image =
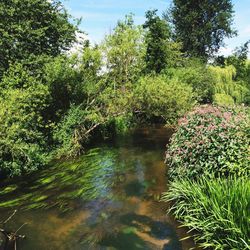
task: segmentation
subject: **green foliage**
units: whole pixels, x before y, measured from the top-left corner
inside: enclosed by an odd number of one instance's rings
[[[98,97],[94,96],[97,90],[90,95],[90,100],[79,105],[71,107],[57,126],[54,134],[54,138],[58,143],[58,149],[56,152],[57,157],[65,156],[70,157],[79,156],[83,151],[86,144],[94,132],[104,136],[112,131],[112,135],[118,132],[123,132],[128,126],[132,115],[130,110],[131,108],[131,93],[127,91],[126,93],[121,90],[114,90],[110,87],[104,88],[101,84],[102,93],[100,93]]]
[[[133,82],[137,79],[144,67],[144,63],[143,59],[145,52],[145,47],[143,41],[143,32],[140,26],[134,25],[133,17],[131,14],[126,17],[124,21],[119,21],[112,34],[107,35],[102,46],[107,61],[106,66],[108,71],[109,81],[113,83],[114,89],[118,88],[124,85],[129,82]]]
[[[118,89],[114,90],[111,86],[104,89],[100,95],[101,106],[105,108],[103,114],[105,118],[106,122],[104,127],[102,126],[103,132],[105,137],[105,134],[113,135],[117,133],[124,133],[131,126],[131,122],[133,119],[133,101],[134,85],[130,84],[126,84],[123,89]]]
[[[237,82],[233,81],[233,80],[237,73],[235,67],[231,65],[223,68],[218,66],[209,66],[209,70],[210,70],[212,75],[213,75],[214,80],[213,95],[214,93],[213,100],[218,102],[218,95],[216,97],[216,94],[221,94],[225,97],[226,96],[230,96],[226,99],[232,98],[235,104],[239,104],[247,102],[247,98],[249,94],[249,90],[245,85],[240,82]]]
[[[250,41],[249,41],[245,43],[240,47],[235,49],[234,53],[226,58],[226,65],[233,65],[236,69],[236,77],[235,75],[236,80],[243,80],[243,81],[247,80],[247,75],[248,77],[247,70],[247,61],[249,49],[248,46],[250,42]]]
[[[214,54],[213,53],[218,51],[223,42],[224,37],[232,37],[236,32],[232,29],[233,15],[233,5],[231,0],[223,0],[219,1],[215,0],[205,0],[197,2],[197,0],[174,0],[172,8],[170,10],[170,18],[175,30],[176,41],[182,41],[183,47],[183,51],[192,56],[206,59]]]
[[[58,142],[59,146],[57,151],[56,154],[58,156],[66,155],[69,157],[75,156],[80,154],[81,153],[83,149],[83,145],[86,141],[88,139],[87,134],[84,138],[84,133],[86,129],[84,126],[85,117],[87,116],[87,112],[80,107],[82,106],[72,106],[69,110],[68,112],[57,126],[57,128],[54,134],[54,139]]]
[[[101,69],[104,64],[102,60],[102,53],[101,48],[97,46],[91,47],[88,41],[87,41],[83,49],[82,54],[78,63],[80,71],[80,73],[81,71],[83,76],[82,77],[85,82],[90,82],[94,85],[100,78],[100,73]]]
[[[250,225],[249,221],[250,215],[249,205],[250,197],[250,182],[248,178],[216,179],[211,179],[202,177],[197,183],[190,180],[179,180],[171,183],[168,192],[163,194],[162,200],[174,202],[170,210],[176,217],[182,221],[184,226],[191,228],[196,242],[203,248],[223,250],[226,249],[240,249],[245,250],[249,249],[250,243],[249,239],[250,231]]]
[[[146,21],[143,27],[135,25],[132,15],[127,15],[124,21],[119,21],[112,34],[108,35],[100,46],[90,46],[89,41],[85,41],[82,53],[71,55],[60,53],[69,48],[74,40],[77,27],[69,22],[70,17],[65,11],[59,1],[23,0],[12,0],[0,4],[0,16],[6,17],[0,25],[0,30],[3,34],[3,38],[0,43],[0,89],[1,109],[0,113],[1,145],[2,150],[0,154],[1,168],[2,173],[9,175],[21,174],[38,168],[46,163],[49,156],[76,156],[83,152],[83,148],[93,135],[101,135],[105,136],[124,131],[133,123],[142,121],[172,123],[193,107],[196,102],[211,102],[213,98],[215,102],[223,105],[229,103],[232,97],[235,103],[247,103],[248,93],[247,84],[233,82],[235,71],[232,65],[224,68],[214,67],[208,67],[197,60],[183,58],[180,48],[181,44],[172,40],[170,26],[165,20],[157,16],[156,11],[150,11],[146,13]],[[154,76],[147,75],[141,76],[147,72]]]
[[[83,48],[83,54],[79,55],[74,55],[68,56],[62,55],[52,59],[48,62],[44,64],[42,71],[42,78],[44,83],[48,86],[51,96],[51,101],[46,113],[47,113],[48,119],[58,122],[62,116],[66,113],[72,104],[77,105],[83,104],[86,105],[86,102],[100,91],[100,83],[99,85],[100,78],[99,74],[102,66],[101,56],[101,52],[98,47],[91,47],[87,45]]]
[[[250,167],[249,150],[250,146],[249,137],[249,114],[247,115],[246,110],[242,108],[237,108],[231,109],[212,106],[202,106],[196,108],[179,121],[179,126],[177,131],[173,136],[170,144],[166,153],[166,161],[169,167],[169,175],[170,179],[193,178],[198,179],[201,175],[218,176],[226,176],[234,174],[239,175],[250,175]]]
[[[35,0],[10,0],[6,1],[1,1],[0,6],[0,35],[1,39],[0,44],[0,80],[4,71],[8,69],[10,63],[14,63],[21,60],[26,59],[33,55],[37,56],[43,54],[54,56],[58,55],[63,50],[67,50],[75,39],[75,33],[77,29],[69,20],[70,17],[58,0],[53,1]]]
[[[71,103],[78,101],[78,103],[83,100],[84,97],[82,87],[81,77],[81,73],[75,68],[78,62],[78,58],[76,56],[68,57],[64,56],[60,56],[53,59],[49,62],[44,65],[43,70],[43,76],[44,82],[48,87],[51,97],[51,101],[46,112],[47,116],[47,119],[58,121],[61,117],[69,108]]]
[[[166,122],[170,123],[173,122],[184,114],[193,107],[194,103],[194,96],[191,87],[175,80],[170,80],[161,76],[152,77],[148,75],[147,77],[141,78],[137,84],[134,93],[134,102],[135,110],[140,113],[145,114],[147,120],[152,121],[156,119],[160,120],[162,122]]]
[[[213,76],[211,72],[207,67],[206,65],[197,60],[192,59],[192,60],[188,59],[184,64],[184,67],[171,68],[164,72],[165,75],[171,79],[175,79],[192,87],[197,101],[201,103],[211,103],[212,101],[213,89],[214,81]]]
[[[160,18],[157,14],[157,10],[154,10],[146,12],[146,21],[143,27],[146,31],[145,41],[147,49],[145,57],[146,65],[146,72],[148,73],[152,72],[159,73],[168,67],[172,67],[178,64],[181,59],[181,55],[180,51],[181,47],[181,44],[171,41],[171,37],[170,28],[166,20]]]
[[[31,76],[19,65],[15,67],[11,67],[9,71],[5,76],[1,84],[0,109],[0,175],[19,175],[25,172],[29,172],[38,168],[46,163],[47,159],[46,139],[44,135],[50,124],[44,124],[43,113],[48,103],[49,97],[48,88]],[[16,74],[20,71],[20,75]]]
[[[223,106],[234,106],[234,99],[229,95],[222,93],[217,93],[213,96],[214,100],[214,104],[216,105]]]

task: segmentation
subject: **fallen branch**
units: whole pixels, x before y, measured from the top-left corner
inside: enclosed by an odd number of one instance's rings
[[[14,210],[14,211],[4,222],[0,223],[1,224],[4,226],[5,224],[13,218],[17,211],[18,210]]]
[[[5,237],[5,242],[3,248],[5,250],[17,250],[17,240],[22,239],[26,238],[25,237],[24,235],[20,235],[16,233],[27,223],[25,223],[16,230],[16,232],[9,232],[3,228],[0,228],[0,233],[2,233]],[[4,226],[13,218],[17,211],[16,209],[4,222],[0,223],[3,227]]]

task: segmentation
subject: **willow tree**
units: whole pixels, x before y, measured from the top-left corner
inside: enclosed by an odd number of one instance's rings
[[[209,69],[213,76],[214,80],[213,94],[214,94],[213,98],[215,103],[222,104],[232,104],[237,103],[235,104],[245,103],[248,95],[249,95],[249,90],[240,82],[233,81],[237,73],[234,66],[230,65],[223,68],[218,66],[209,66]]]

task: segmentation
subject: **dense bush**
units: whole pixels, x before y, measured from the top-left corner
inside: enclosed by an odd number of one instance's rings
[[[22,88],[14,88],[1,89],[0,106],[0,175],[20,175],[21,173],[28,172],[35,170],[46,163],[47,159],[48,146],[46,144],[46,137],[44,136],[45,132],[50,125],[44,123],[42,114],[49,99],[47,87],[30,78],[31,82],[25,82]],[[17,80],[21,80],[19,77],[16,81],[13,77],[11,84],[15,85],[22,84]]]
[[[216,93],[213,97],[214,100],[213,103],[220,106],[234,106],[234,99],[229,95],[222,93]]]
[[[83,124],[87,113],[81,106],[72,106],[64,117],[61,121],[57,126],[54,133],[54,138],[57,142],[58,144],[58,148],[55,153],[57,157],[64,156],[62,155],[66,155],[69,157],[73,156],[78,155],[82,152],[83,148],[82,145],[88,138],[83,136],[85,131],[86,133],[86,129]]]
[[[163,201],[172,201],[173,203],[171,210],[177,218],[183,221],[183,224],[191,229],[197,242],[200,243],[200,247],[211,249],[239,249],[244,250],[249,249],[250,243],[249,237],[250,233],[250,212],[249,208],[250,204],[250,181],[246,178],[219,179],[201,178],[198,182],[194,182],[191,180],[179,180],[170,184],[169,192],[163,194]]]
[[[168,79],[163,76],[146,76],[148,77],[141,78],[137,84],[134,93],[135,110],[144,114],[147,119],[153,121],[157,119],[163,122],[171,123],[180,117],[193,107],[194,103],[194,95],[192,91],[192,87],[177,81],[178,80],[172,79],[173,80]]]
[[[164,74],[172,79],[177,79],[179,83],[180,82],[184,83],[192,87],[195,95],[196,100],[201,103],[211,103],[212,101],[213,90],[214,80],[212,75],[210,71],[206,65],[198,60],[192,59],[193,60],[189,59],[183,62],[185,67],[183,67],[171,68],[165,71]]]
[[[236,108],[232,109],[205,105],[196,108],[179,121],[179,126],[177,131],[172,138],[166,154],[166,161],[169,167],[169,175],[171,179],[176,178],[198,178],[203,175],[222,175],[227,176],[231,174],[243,175],[249,173],[250,160],[249,157],[249,132],[249,117],[244,108]]]

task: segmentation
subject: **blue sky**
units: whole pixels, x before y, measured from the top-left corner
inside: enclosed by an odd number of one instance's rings
[[[64,4],[70,13],[75,17],[82,17],[82,23],[80,28],[88,34],[88,36],[92,42],[99,43],[104,37],[116,24],[119,19],[123,19],[126,14],[131,13],[135,13],[135,21],[137,24],[141,24],[145,21],[144,15],[147,10],[152,9],[158,9],[160,14],[170,6],[171,0],[128,0],[124,1],[118,0],[63,0]],[[242,44],[250,39],[250,0],[233,0],[235,15],[234,27],[238,30],[238,37],[225,40],[226,44],[226,48],[222,48],[221,53],[228,55],[232,49]]]

